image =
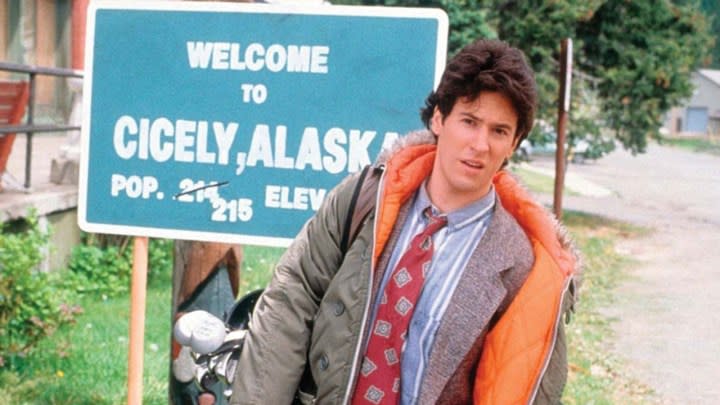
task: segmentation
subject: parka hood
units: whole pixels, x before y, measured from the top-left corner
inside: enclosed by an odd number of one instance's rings
[[[390,147],[382,150],[379,154],[374,165],[379,166],[386,165],[389,160],[400,151],[410,146],[423,145],[431,145],[437,143],[436,138],[428,129],[413,131],[395,140]]]

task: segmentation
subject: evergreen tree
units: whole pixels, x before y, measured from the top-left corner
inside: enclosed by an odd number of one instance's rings
[[[720,0],[702,0],[701,7],[707,16],[712,20],[711,27],[711,32],[714,42],[714,46],[712,52],[712,60],[706,64],[715,69],[720,69]]]

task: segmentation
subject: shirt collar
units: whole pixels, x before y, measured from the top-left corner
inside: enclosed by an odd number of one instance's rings
[[[489,192],[484,196],[468,205],[451,212],[444,214],[448,218],[447,230],[451,231],[462,228],[490,214],[495,204],[496,195],[493,184],[491,186]],[[427,180],[424,181],[416,194],[415,200],[413,206],[413,214],[418,216],[423,217],[422,213],[424,209],[430,206],[434,215],[440,214],[440,211],[432,203],[427,193],[426,186]]]

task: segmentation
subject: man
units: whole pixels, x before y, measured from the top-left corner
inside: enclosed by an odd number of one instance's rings
[[[359,176],[351,175],[328,195],[322,207],[301,231],[280,262],[270,284],[256,306],[235,379],[231,404],[285,404],[295,400],[323,404],[400,403],[404,404],[515,403],[558,403],[567,376],[562,315],[572,302],[575,255],[555,223],[502,168],[532,127],[536,101],[535,79],[521,52],[500,41],[481,40],[468,46],[449,62],[438,89],[428,97],[421,116],[429,130],[406,135],[393,150],[383,152],[375,166],[382,170],[376,205],[345,254],[339,248],[349,207]]]

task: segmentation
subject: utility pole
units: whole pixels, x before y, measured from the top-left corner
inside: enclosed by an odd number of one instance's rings
[[[565,156],[565,149],[566,129],[570,107],[570,102],[572,75],[572,39],[566,37],[561,43],[560,69],[559,80],[559,95],[556,146],[556,168],[554,189],[553,212],[559,221],[562,217],[562,202],[566,161]]]

